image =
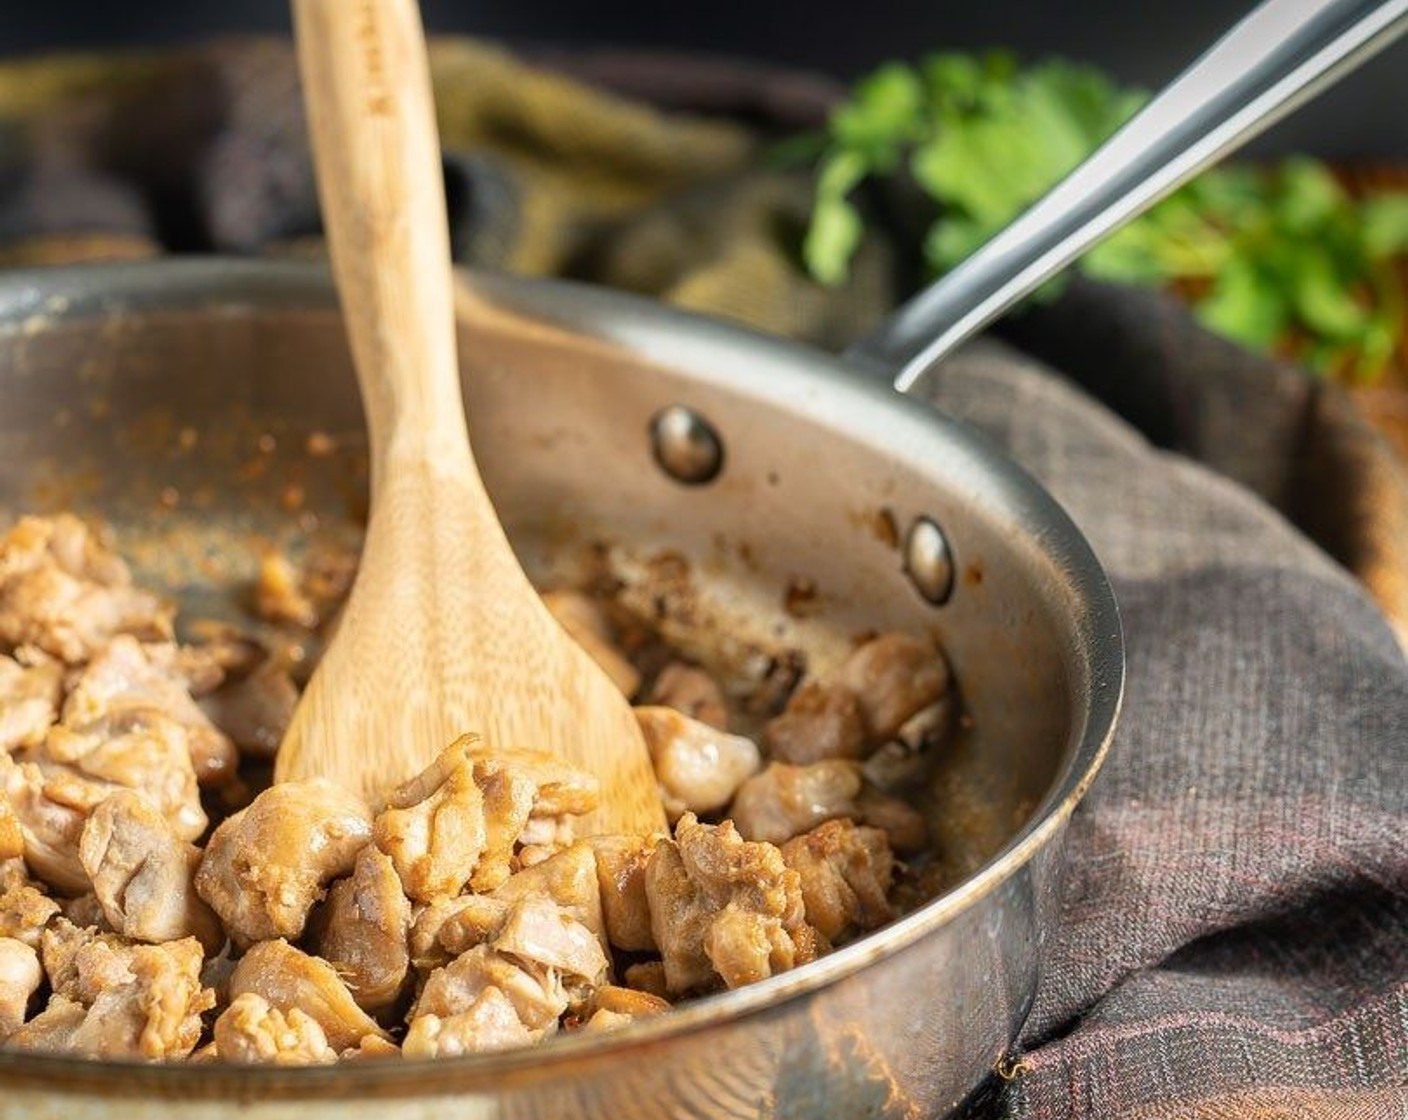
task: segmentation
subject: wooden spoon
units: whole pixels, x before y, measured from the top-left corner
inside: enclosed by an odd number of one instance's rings
[[[516,560],[482,483],[470,449],[459,382],[446,209],[426,50],[415,0],[293,0],[297,45],[327,239],[370,431],[371,511],[359,573],[334,638],[302,698],[276,760],[276,780],[328,776],[377,803],[463,732],[478,731],[491,746],[542,748],[598,776],[604,804],[584,825],[592,831],[654,831],[665,822],[646,746],[628,701],[550,615]]]

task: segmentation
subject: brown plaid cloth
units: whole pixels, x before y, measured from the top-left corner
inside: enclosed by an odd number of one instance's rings
[[[1408,483],[1339,393],[1205,335],[1175,303],[1146,294],[1076,285],[1060,303],[1009,323],[1007,336],[1051,365],[987,341],[950,361],[932,389],[936,403],[985,430],[1047,483],[1089,535],[1116,582],[1129,642],[1129,688],[1123,724],[1106,770],[1072,823],[1065,922],[1017,1052],[965,1108],[969,1119],[1092,1120],[1408,1120],[1408,665],[1373,595],[1408,623]],[[839,345],[872,324],[894,298],[904,238],[867,244],[848,288],[826,292],[806,282],[794,255],[807,210],[807,179],[760,166],[756,134],[817,122],[837,92],[825,82],[728,65],[624,55],[552,56],[549,75],[474,43],[439,43],[434,61],[456,254],[471,263],[613,283],[826,345]],[[238,43],[173,55],[45,60],[0,67],[0,264],[207,250],[277,253],[316,251],[317,214],[289,50],[284,44]],[[606,95],[564,79],[563,72],[630,97]]]

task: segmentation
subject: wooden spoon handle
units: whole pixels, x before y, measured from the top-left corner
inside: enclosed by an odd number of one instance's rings
[[[443,176],[423,30],[415,0],[295,0],[292,5],[302,80],[310,86],[305,97],[324,223],[369,425],[374,488],[389,456],[457,457],[469,454],[456,353],[450,253]]]

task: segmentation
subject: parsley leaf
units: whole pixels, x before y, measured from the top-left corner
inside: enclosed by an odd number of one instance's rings
[[[1236,165],[1207,172],[1096,247],[1077,266],[1088,275],[1113,282],[1174,287],[1192,300],[1199,318],[1210,328],[1247,345],[1297,358],[1322,372],[1368,381],[1383,371],[1408,333],[1408,299],[1399,262],[1408,251],[1408,191],[1353,199],[1324,164],[1298,157],[1271,169]],[[932,203],[931,224],[923,243],[924,259],[936,275],[954,266],[1015,217],[1130,118],[1147,97],[1142,91],[1124,89],[1093,68],[1055,60],[1023,68],[1010,53],[936,54],[911,67],[892,62],[862,81],[830,120],[818,172],[814,210],[803,252],[808,269],[823,284],[840,284],[865,233],[862,214],[852,199],[866,180],[908,177]]]

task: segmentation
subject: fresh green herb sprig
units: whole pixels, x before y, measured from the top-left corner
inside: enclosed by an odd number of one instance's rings
[[[1404,293],[1402,258],[1408,251],[1408,191],[1354,199],[1321,163],[1295,158],[1273,168],[1234,166],[1207,172],[1086,255],[1078,266],[1089,275],[1116,282],[1179,287],[1207,327],[1253,347],[1293,356],[1316,370],[1359,381],[1374,380],[1392,360],[1408,331],[1408,294]],[[1147,95],[1120,87],[1094,68],[1057,61],[1022,68],[1010,54],[935,55],[914,66],[887,64],[861,82],[831,118],[818,167],[815,203],[803,254],[811,273],[824,284],[840,283],[865,232],[855,193],[865,180],[907,176],[935,206],[922,251],[935,275],[962,260],[1083,159],[1136,111]]]

